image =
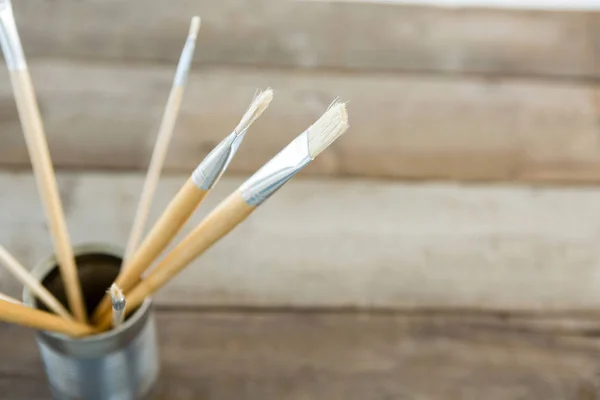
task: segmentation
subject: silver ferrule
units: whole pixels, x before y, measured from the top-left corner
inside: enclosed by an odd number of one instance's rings
[[[112,300],[112,324],[115,328],[120,326],[124,321],[125,314],[126,300],[123,296],[117,298],[113,297]]]
[[[116,299],[112,299],[112,306],[113,310],[118,311],[123,311],[125,308],[126,304],[126,300],[123,296],[122,298]]]
[[[231,162],[241,143],[248,129],[238,134],[234,131],[220,142],[205,158],[194,171],[192,175],[192,179],[197,186],[203,190],[210,190],[218,181]]]
[[[272,195],[297,173],[309,163],[312,159],[309,153],[308,142],[308,131],[307,130],[295,139],[247,180],[243,183],[239,189],[243,198],[249,206],[258,206]]]
[[[25,58],[16,25],[10,0],[0,0],[0,45],[2,48],[6,64],[9,70],[23,70],[27,67]]]
[[[173,86],[185,86],[187,82],[192,61],[194,53],[196,40],[196,36],[188,36],[180,57],[176,71]]]

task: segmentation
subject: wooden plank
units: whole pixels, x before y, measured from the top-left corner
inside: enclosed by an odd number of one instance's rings
[[[190,19],[195,14],[201,15],[203,21],[196,54],[197,63],[287,67],[374,70],[410,70],[458,73],[515,74],[569,77],[598,77],[600,72],[598,38],[600,34],[600,14],[593,11],[537,11],[479,8],[444,8],[389,4],[346,3],[264,0],[247,1],[173,0],[166,2],[158,0],[98,1],[73,2],[68,0],[22,0],[15,3],[15,12],[28,57],[94,58],[104,60],[145,60],[175,63],[181,50]]]
[[[600,308],[598,233],[600,222],[600,189],[540,189],[504,186],[465,186],[446,184],[415,185],[361,181],[325,181],[307,180],[301,175],[292,181],[224,239],[208,251],[158,293],[158,304],[173,306],[211,306],[418,309],[457,309],[555,313],[571,311],[588,312]],[[124,245],[134,213],[143,179],[142,174],[58,174],[73,243],[102,242]],[[51,245],[32,175],[27,174],[1,173],[0,179],[0,223],[0,242],[27,266],[32,266],[51,252]],[[174,242],[178,242],[211,209],[241,182],[237,177],[222,180]],[[187,175],[163,177],[151,215],[152,222],[185,180]],[[19,297],[19,285],[0,268],[0,290]]]
[[[431,5],[441,7],[470,7],[500,9],[550,10],[600,10],[600,5],[594,0],[573,0],[566,2],[559,0],[303,0],[301,1],[334,2],[380,3],[406,4],[413,5],[417,4],[426,5]]]
[[[167,170],[189,172],[236,125],[257,88],[274,87],[275,96],[271,106],[253,127],[233,162],[229,171],[246,174],[253,172],[320,116],[336,96],[348,101],[351,128],[345,136],[307,168],[306,173],[327,176],[427,179],[580,182],[600,182],[599,109],[598,86],[589,84],[551,84],[537,81],[509,80],[492,81],[476,78],[452,79],[428,76],[375,76],[232,69],[198,69],[191,77],[166,164]],[[33,80],[37,88],[54,163],[59,168],[109,168],[146,170],[173,74],[170,67],[111,67],[105,65],[57,62],[32,65]],[[0,164],[29,168],[29,161],[8,79],[0,81]]]
[[[600,349],[598,338],[588,338],[577,335],[566,336],[544,331],[528,332],[527,320],[515,325],[502,318],[485,317],[471,318],[388,315],[190,313],[173,311],[157,313],[162,373],[157,398],[235,400],[305,399],[350,400],[388,399],[469,400],[521,400],[525,399],[570,400],[597,399],[600,394],[598,382],[598,356]],[[0,399],[35,399],[48,398],[45,380],[31,332],[25,329],[0,325],[0,344],[4,361],[0,369]]]

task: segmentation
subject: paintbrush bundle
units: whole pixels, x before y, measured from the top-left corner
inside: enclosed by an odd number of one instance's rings
[[[66,304],[62,304],[5,249],[0,246],[0,262],[25,285],[30,292],[47,307],[48,311],[37,310],[0,294],[0,320],[27,325],[38,329],[62,333],[76,337],[93,334],[113,328],[120,329],[127,315],[135,311],[152,295],[183,270],[193,261],[230,232],[337,139],[348,129],[348,118],[345,104],[336,100],[309,126],[214,209],[147,273],[226,171],[251,126],[267,109],[273,98],[273,92],[270,88],[256,94],[237,125],[199,164],[146,235],[142,236],[152,201],[176,122],[193,57],[201,18],[194,17],[180,58],[157,137],[120,270],[110,286],[105,288],[94,308],[83,302],[90,296],[82,287],[66,226],[40,114],[13,15],[10,0],[0,0],[0,41],[11,79],[19,114],[38,187],[45,209],[66,295]],[[88,323],[88,312],[92,317]]]

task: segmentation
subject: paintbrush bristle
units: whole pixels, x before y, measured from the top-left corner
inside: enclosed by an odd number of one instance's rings
[[[0,0],[0,10],[2,10],[9,6],[10,4],[10,0]]]
[[[124,295],[120,287],[114,283],[113,283],[109,289],[108,291],[110,295],[113,302],[118,301],[123,301],[124,299]]]
[[[236,126],[235,131],[238,135],[247,130],[250,125],[255,122],[266,109],[269,105],[273,98],[273,92],[271,88],[269,88],[255,96],[251,104],[246,112],[243,116],[238,125]]]
[[[194,39],[197,37],[201,23],[201,18],[198,16],[194,16],[191,21],[190,28],[188,35],[190,37]]]
[[[349,128],[347,113],[345,103],[335,101],[329,108],[308,130],[308,140],[309,154],[313,159],[328,147]]]

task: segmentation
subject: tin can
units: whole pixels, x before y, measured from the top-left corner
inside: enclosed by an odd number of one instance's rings
[[[150,299],[148,299],[128,316],[124,323],[117,328],[100,334],[77,339],[53,332],[37,331],[36,340],[53,398],[59,400],[83,399],[88,400],[133,400],[150,399],[155,388],[159,372],[159,362],[155,322]],[[116,247],[100,244],[90,244],[73,248],[87,311],[90,316],[118,274],[122,261],[122,251]],[[32,271],[33,276],[37,279],[67,308],[66,296],[58,268],[57,258],[53,256],[37,265]],[[26,287],[23,292],[23,300],[25,304],[38,309],[47,310],[43,304],[37,301]]]

